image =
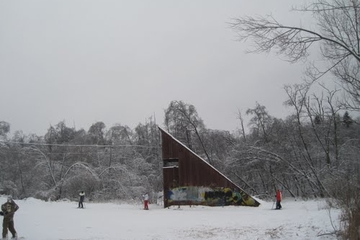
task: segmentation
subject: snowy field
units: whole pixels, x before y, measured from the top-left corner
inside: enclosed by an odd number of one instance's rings
[[[85,203],[85,209],[77,209],[77,202],[64,201],[58,202],[46,202],[30,198],[26,200],[15,200],[20,208],[15,215],[15,226],[20,239],[33,240],[158,240],[173,240],[177,239],[186,240],[204,239],[219,240],[240,239],[244,240],[265,239],[303,240],[324,239],[337,239],[333,236],[323,235],[334,231],[333,225],[337,226],[337,218],[339,211],[334,209],[330,210],[332,221],[330,220],[329,211],[326,207],[325,201],[296,201],[292,199],[283,200],[283,210],[272,210],[273,202],[261,202],[260,207],[237,207],[231,206],[225,207],[183,206],[179,209],[175,207],[167,209],[155,204],[150,204],[149,211],[141,210],[141,204],[136,205],[112,203]],[[0,199],[1,203],[5,203],[6,199],[4,195]]]

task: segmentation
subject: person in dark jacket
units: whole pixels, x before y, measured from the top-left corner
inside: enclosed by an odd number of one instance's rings
[[[79,202],[78,208],[83,208],[83,204],[85,196],[85,192],[83,191],[82,190],[79,194],[80,197]]]
[[[12,238],[16,238],[17,237],[17,233],[14,227],[14,216],[15,212],[19,209],[19,207],[13,200],[11,196],[10,195],[7,199],[7,202],[5,203],[1,206],[1,210],[4,216],[3,219],[3,229],[2,236],[5,240],[6,236],[7,238],[8,230],[11,232],[12,236]]]

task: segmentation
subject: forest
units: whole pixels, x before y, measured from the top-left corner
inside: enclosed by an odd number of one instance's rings
[[[308,198],[332,196],[346,187],[352,187],[346,183],[360,181],[360,168],[358,160],[360,135],[359,119],[353,120],[347,111],[340,115],[335,102],[328,97],[323,99],[306,96],[306,89],[295,86],[298,88],[287,88],[289,99],[286,103],[292,106],[294,113],[285,119],[274,118],[267,112],[266,107],[256,103],[255,107],[247,109],[246,114],[250,116],[249,133],[245,134],[244,126],[233,132],[219,130],[207,129],[202,119],[197,113],[195,106],[181,101],[172,101],[165,111],[164,122],[161,126],[195,152],[230,178],[250,194],[261,197],[272,194],[276,188],[282,188],[285,196]],[[146,190],[154,194],[162,190],[162,165],[160,136],[157,124],[150,117],[148,122],[140,124],[133,130],[126,126],[115,125],[107,129],[103,122],[96,122],[87,131],[66,126],[65,120],[54,126],[50,126],[45,136],[25,135],[20,131],[11,136],[6,135],[10,130],[10,124],[4,121],[0,122],[1,187],[3,192],[20,198],[33,197],[48,200],[77,197],[79,191],[84,190],[90,200],[103,200],[120,199],[125,200],[138,199]],[[243,122],[240,111],[239,120]]]

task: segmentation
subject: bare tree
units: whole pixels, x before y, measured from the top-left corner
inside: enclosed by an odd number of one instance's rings
[[[202,119],[199,117],[195,107],[191,104],[187,104],[181,101],[172,101],[169,106],[165,111],[165,120],[164,122],[167,129],[170,132],[177,138],[183,141],[185,141],[187,146],[191,149],[193,148],[193,142],[191,138],[191,132],[195,132],[194,133],[199,142],[200,147],[203,151],[206,157],[210,164],[212,164],[212,161],[205,146],[201,133],[205,131],[205,126]]]
[[[255,48],[249,52],[269,52],[273,50],[277,53],[286,57],[288,61],[293,62],[306,59],[310,54],[310,49],[315,43],[319,43],[322,58],[328,63],[325,69],[322,70],[316,66],[312,66],[308,73],[310,80],[314,81],[329,73],[336,77],[340,82],[343,88],[351,97],[351,101],[346,101],[345,104],[354,109],[360,109],[360,5],[360,0],[334,0],[330,1],[322,0],[314,0],[314,2],[306,6],[301,7],[293,10],[311,13],[317,22],[316,30],[295,26],[290,26],[279,23],[273,17],[251,17],[247,16],[234,19],[230,26],[239,34],[239,41],[245,41],[250,38],[255,44]]]
[[[269,127],[271,124],[273,119],[272,118],[268,113],[265,106],[260,105],[257,101],[256,106],[252,109],[249,108],[246,112],[247,115],[252,115],[252,117],[249,124],[250,125],[252,126],[252,131],[257,133],[263,137],[265,143],[270,141],[268,131]]]

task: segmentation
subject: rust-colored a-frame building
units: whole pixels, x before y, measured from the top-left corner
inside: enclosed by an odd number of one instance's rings
[[[163,168],[164,208],[174,205],[196,205],[219,206],[231,205],[254,206],[258,206],[261,204],[245,192],[228,178],[179,141],[172,136],[163,129],[159,127],[161,133],[162,147]]]

